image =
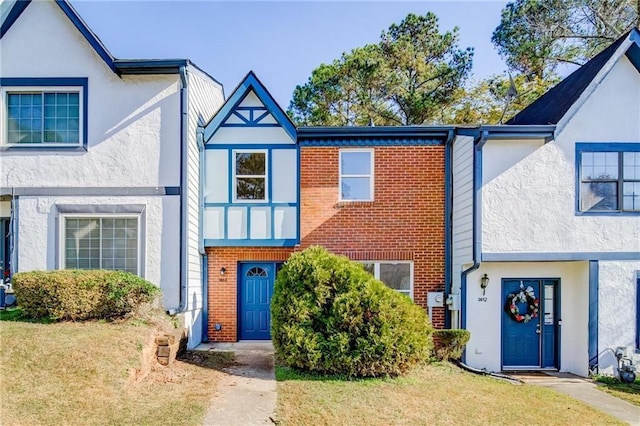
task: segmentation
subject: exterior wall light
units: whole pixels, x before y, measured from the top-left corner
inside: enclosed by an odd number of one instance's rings
[[[220,275],[223,276],[224,276],[226,272],[226,268],[225,267],[221,267],[220,270]]]
[[[486,289],[488,285],[490,280],[487,274],[486,273],[481,277],[480,282],[480,287],[482,288],[483,292],[483,297],[485,294],[485,289]]]

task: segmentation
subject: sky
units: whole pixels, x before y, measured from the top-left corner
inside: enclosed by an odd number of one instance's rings
[[[408,13],[423,14],[430,11],[438,15],[441,33],[459,26],[461,48],[475,47],[473,78],[480,79],[506,70],[506,66],[491,43],[491,34],[500,21],[500,12],[507,2],[501,1],[318,1],[186,1],[174,0],[152,1],[111,1],[71,0],[71,4],[115,57],[125,59],[148,58],[156,59],[187,58],[222,83],[227,97],[250,70],[254,71],[282,108],[286,110],[295,87],[306,82],[314,69],[322,63],[329,63],[354,48],[379,41],[381,32],[394,23],[399,23]]]

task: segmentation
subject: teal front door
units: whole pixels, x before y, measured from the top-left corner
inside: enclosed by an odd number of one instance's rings
[[[275,275],[275,264],[253,263],[244,263],[240,265],[239,290],[239,331],[238,335],[240,340],[270,340],[270,303],[273,292]]]
[[[558,368],[558,338],[557,327],[560,322],[555,312],[559,312],[557,292],[559,284],[558,280],[530,279],[504,279],[502,283],[502,298],[503,302],[502,323],[502,364],[504,369],[519,369]]]

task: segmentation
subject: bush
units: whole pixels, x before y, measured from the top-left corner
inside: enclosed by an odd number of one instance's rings
[[[152,301],[160,293],[159,289],[151,283],[133,274],[118,271],[96,270],[58,270],[56,271],[39,271],[18,273],[13,278],[13,285],[19,306],[27,316],[34,318],[48,317],[55,320],[79,320],[121,318],[132,312],[141,305]]]
[[[279,362],[287,366],[323,374],[340,374],[352,377],[394,376],[403,373],[417,363],[426,359],[431,351],[431,336],[432,328],[425,312],[407,297],[389,288],[366,272],[361,264],[349,261],[346,257],[333,255],[322,247],[312,247],[290,257],[278,274],[271,304],[272,324],[271,334]]]
[[[457,360],[461,358],[464,349],[470,338],[470,331],[459,329],[444,329],[442,330],[434,330],[433,336],[435,344],[435,356],[439,359],[445,361],[452,359]]]

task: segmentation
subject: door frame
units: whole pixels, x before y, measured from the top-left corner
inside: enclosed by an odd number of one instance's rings
[[[0,274],[2,275],[0,278],[5,279],[5,269],[11,269],[11,218],[7,217],[0,217],[0,231],[1,235],[0,242],[1,245],[0,250],[0,267],[2,267]]]
[[[236,315],[237,321],[237,328],[236,333],[238,341],[241,341],[241,332],[243,319],[242,310],[243,283],[244,275],[244,265],[261,266],[269,266],[272,274],[270,278],[272,282],[272,286],[275,287],[275,278],[277,274],[277,262],[259,261],[243,261],[237,263],[237,311]],[[269,315],[271,315],[270,307],[269,309]],[[268,341],[266,338],[264,341]]]
[[[539,360],[540,366],[531,368],[527,366],[526,370],[561,370],[561,326],[562,322],[561,313],[561,277],[544,278],[536,277],[503,277],[501,280],[500,295],[501,299],[500,328],[500,365],[502,370],[505,371],[504,359],[504,341],[503,337],[504,329],[504,321],[505,315],[503,314],[504,304],[503,295],[505,281],[540,281],[540,293],[538,297],[540,302],[539,313],[539,320],[541,323],[541,330],[544,331],[544,288],[545,282],[554,281],[554,322],[553,326],[555,350],[555,367],[542,367],[544,360],[543,335],[539,334]],[[512,367],[507,366],[505,370],[512,371],[518,371],[518,366]]]

